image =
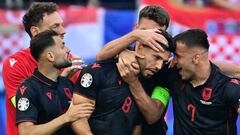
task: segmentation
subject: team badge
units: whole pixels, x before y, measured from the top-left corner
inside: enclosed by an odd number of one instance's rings
[[[23,97],[19,99],[18,102],[18,109],[21,111],[26,111],[28,109],[29,105],[29,100],[27,98]]]
[[[208,101],[211,97],[212,93],[212,89],[211,88],[207,88],[207,87],[203,89],[202,96],[205,101]]]
[[[64,88],[65,95],[70,99],[72,99],[72,94],[69,88]]]
[[[88,73],[86,73],[82,76],[81,81],[81,85],[86,88],[90,86],[91,86],[91,85],[93,81],[92,75]]]

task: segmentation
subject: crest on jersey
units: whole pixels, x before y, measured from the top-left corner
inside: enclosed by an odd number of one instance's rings
[[[19,99],[18,102],[17,106],[20,111],[26,111],[28,108],[30,103],[29,102],[28,98],[23,97]]]
[[[205,87],[202,92],[202,98],[206,101],[207,101],[211,98],[212,94],[212,89],[207,87]]]
[[[72,94],[69,88],[64,88],[65,95],[70,99],[72,99]]]
[[[87,87],[91,86],[92,82],[93,82],[93,78],[91,74],[90,73],[86,73],[82,76],[81,81],[81,85],[86,88],[89,88]]]

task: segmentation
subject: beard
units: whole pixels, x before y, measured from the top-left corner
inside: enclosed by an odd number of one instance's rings
[[[64,61],[66,62],[58,63],[54,63],[53,65],[55,68],[60,70],[61,69],[69,67],[73,64],[72,63],[71,61]]]

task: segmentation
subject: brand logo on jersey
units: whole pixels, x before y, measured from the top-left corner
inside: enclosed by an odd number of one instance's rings
[[[23,85],[20,89],[21,95],[23,95],[25,91],[27,88],[27,87]]]
[[[24,97],[23,97],[18,100],[18,104],[17,105],[19,110],[22,111],[26,111],[28,109],[29,105],[30,104],[28,99]]]
[[[52,99],[52,93],[51,92],[47,92],[46,95],[51,101]]]
[[[9,60],[11,69],[13,66],[13,65],[18,61],[13,58],[11,58]]]
[[[122,80],[118,80],[118,84],[121,85],[122,84]]]
[[[70,99],[72,98],[72,93],[71,93],[69,88],[64,88],[65,95]]]
[[[91,85],[93,81],[92,75],[88,73],[86,73],[82,76],[81,81],[81,85],[86,88],[90,86],[91,86]]]
[[[202,100],[200,100],[201,103],[207,105],[211,105],[212,103],[213,102],[209,102]]]
[[[206,101],[208,101],[211,97],[212,93],[212,89],[210,88],[206,88],[208,87],[204,88],[202,94],[202,98]]]

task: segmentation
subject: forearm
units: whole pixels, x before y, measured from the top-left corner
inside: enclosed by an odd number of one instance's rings
[[[231,3],[226,0],[213,0],[213,3],[217,6],[227,9],[234,10],[236,9],[236,5],[235,5]]]
[[[139,108],[139,109],[145,118],[148,123],[151,124],[155,122],[161,118],[163,111],[164,113],[165,108],[161,102],[159,100],[151,99],[146,93],[140,82],[138,80],[130,84],[129,85],[130,90]]]
[[[72,122],[72,127],[74,131],[77,135],[93,135],[90,128],[88,121],[88,118],[83,118],[79,120],[78,120],[73,123]]]
[[[22,125],[20,127],[21,122],[19,125],[19,133],[21,135],[47,135],[55,133],[55,132],[61,128],[64,124],[68,123],[68,120],[64,119],[64,117],[62,116],[60,116],[47,123],[38,125],[26,125],[28,126]]]
[[[113,58],[126,48],[137,40],[135,36],[135,31],[134,31],[120,38],[114,40],[106,44],[97,55],[96,58],[96,60],[104,60],[108,59]]]
[[[220,61],[215,61],[214,64],[216,64],[223,72],[232,77],[240,79],[240,67],[234,64],[230,63],[228,63]]]

